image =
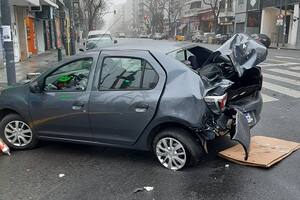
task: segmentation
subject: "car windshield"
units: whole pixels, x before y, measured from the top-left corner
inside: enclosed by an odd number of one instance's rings
[[[113,45],[113,42],[111,38],[100,38],[102,39],[92,40],[88,40],[86,46],[86,48],[87,50],[92,49],[105,47]]]

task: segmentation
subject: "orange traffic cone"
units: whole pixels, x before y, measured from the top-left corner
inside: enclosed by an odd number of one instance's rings
[[[9,147],[4,143],[2,139],[0,139],[0,150],[4,153],[10,156],[11,155],[10,152]]]

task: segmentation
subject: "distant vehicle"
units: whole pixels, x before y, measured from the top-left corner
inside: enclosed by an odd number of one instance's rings
[[[119,33],[118,36],[120,38],[126,38],[126,37],[125,33]]]
[[[152,39],[157,40],[162,40],[163,39],[163,35],[160,33],[154,33],[152,37]]]
[[[88,39],[85,44],[85,50],[96,49],[100,49],[100,48],[112,46],[113,44],[117,43],[117,41],[112,39],[113,38],[108,37],[104,37],[102,38],[96,38]]]
[[[209,38],[215,39],[216,34],[213,32],[208,32],[204,33],[204,35],[203,41],[204,43],[208,43],[209,42]]]
[[[90,31],[88,34],[88,39],[97,38],[109,37],[112,38],[111,33],[109,31],[99,30],[92,30],[94,31]]]
[[[149,36],[145,34],[139,34],[139,36],[137,37],[142,38],[149,38]]]
[[[271,44],[271,40],[267,35],[263,34],[252,34],[251,37],[257,41],[258,41],[260,42],[268,48],[269,48]]]
[[[232,37],[232,34],[218,34],[214,37],[216,38],[216,43],[219,44],[223,44],[229,39]]]
[[[201,32],[197,32],[193,34],[192,38],[192,42],[203,42],[205,40],[204,35],[204,34],[199,33]]]

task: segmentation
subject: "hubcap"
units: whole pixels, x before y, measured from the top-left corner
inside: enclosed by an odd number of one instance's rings
[[[29,126],[25,123],[21,121],[12,121],[6,125],[4,130],[4,134],[6,138],[12,145],[16,146],[21,147],[25,146],[31,142],[32,138],[32,132]]]
[[[183,168],[186,162],[186,153],[184,148],[182,144],[177,140],[173,138],[167,137],[168,138],[163,138],[159,140],[156,146],[156,154],[158,159],[163,166],[167,168],[175,171],[180,169]]]

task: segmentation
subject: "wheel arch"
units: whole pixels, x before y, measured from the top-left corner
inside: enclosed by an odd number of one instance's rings
[[[0,108],[0,122],[2,121],[4,117],[10,114],[16,114],[21,116],[22,117],[23,117],[19,112],[14,109],[8,108]]]
[[[148,149],[152,150],[152,144],[154,139],[157,135],[158,134],[162,131],[166,129],[176,128],[185,130],[186,131],[192,135],[196,140],[197,138],[197,136],[193,131],[188,124],[182,122],[174,121],[171,121],[167,122],[163,122],[158,124],[151,129],[148,135],[147,140],[147,145]]]

